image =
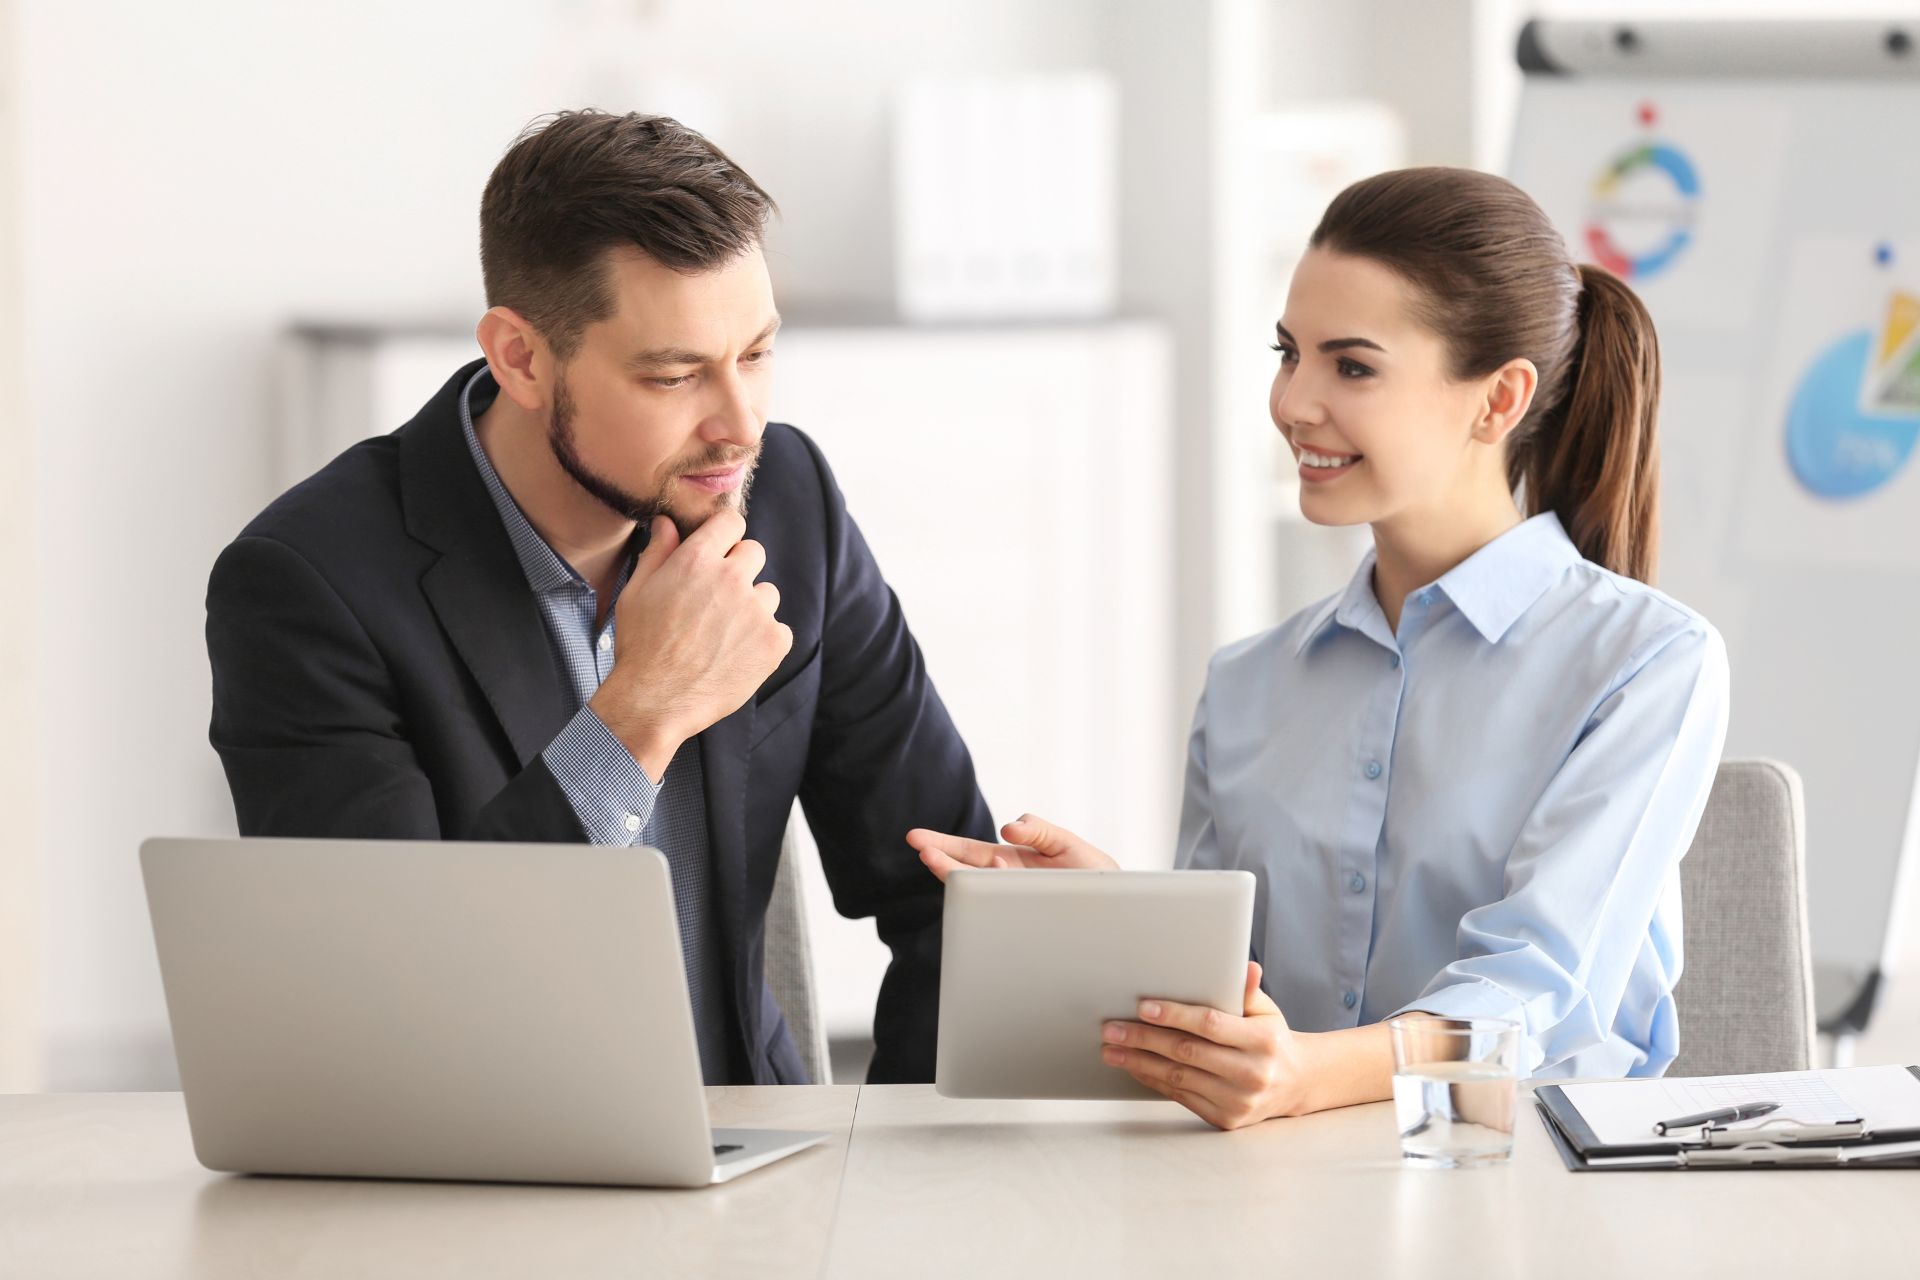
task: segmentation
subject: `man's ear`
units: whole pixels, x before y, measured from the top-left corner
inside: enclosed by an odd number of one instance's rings
[[[488,361],[491,371],[503,394],[524,411],[539,412],[549,404],[556,371],[550,348],[527,320],[515,310],[504,306],[494,306],[481,317],[476,327],[476,338]]]
[[[1491,374],[1485,382],[1485,397],[1472,433],[1474,440],[1493,446],[1499,446],[1525,417],[1537,389],[1538,373],[1532,362],[1523,358],[1515,358]]]

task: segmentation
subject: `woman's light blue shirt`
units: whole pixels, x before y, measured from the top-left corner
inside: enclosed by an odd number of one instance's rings
[[[1554,514],[1542,514],[1514,528],[1405,602],[1397,634],[1390,630],[1373,590],[1370,552],[1343,593],[1214,656],[1191,736],[1178,864],[1251,870],[1258,879],[1253,941],[1266,989],[1295,1028],[1316,1032],[1371,1023],[1405,1010],[1518,1017],[1524,1026],[1521,1071],[1533,1075],[1652,1076],[1668,1067],[1680,1043],[1672,991],[1682,966],[1678,861],[1691,842],[1721,757],[1728,711],[1728,669],[1722,638],[1704,618],[1651,588],[1583,560]]]

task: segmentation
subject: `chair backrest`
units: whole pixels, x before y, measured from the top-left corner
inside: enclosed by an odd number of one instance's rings
[[[1771,760],[1729,760],[1721,765],[1694,842],[1681,864],[1684,945],[1682,975],[1675,988],[1680,1034],[1679,1053],[1667,1074],[1681,1076],[1809,1070],[1815,1058],[1814,1003],[1805,893],[1805,825],[1801,781],[1793,768]]]
[[[824,1026],[819,1011],[799,869],[800,849],[791,820],[783,838],[780,858],[766,920],[765,971],[771,991],[782,1012],[810,1079],[817,1084],[831,1084],[830,1062]]]

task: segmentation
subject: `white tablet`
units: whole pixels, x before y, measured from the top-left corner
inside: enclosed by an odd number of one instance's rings
[[[1137,1001],[1152,997],[1242,1012],[1256,882],[1249,871],[1135,871],[960,869],[946,878],[936,1088],[948,1097],[1063,1099],[1161,1098],[1101,1058],[1103,1022],[1137,1018]]]

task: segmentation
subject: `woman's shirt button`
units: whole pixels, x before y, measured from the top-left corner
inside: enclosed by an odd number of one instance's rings
[[[1370,760],[1366,763],[1364,771],[1367,778],[1372,779],[1378,779],[1382,773],[1382,766],[1378,760]]]

